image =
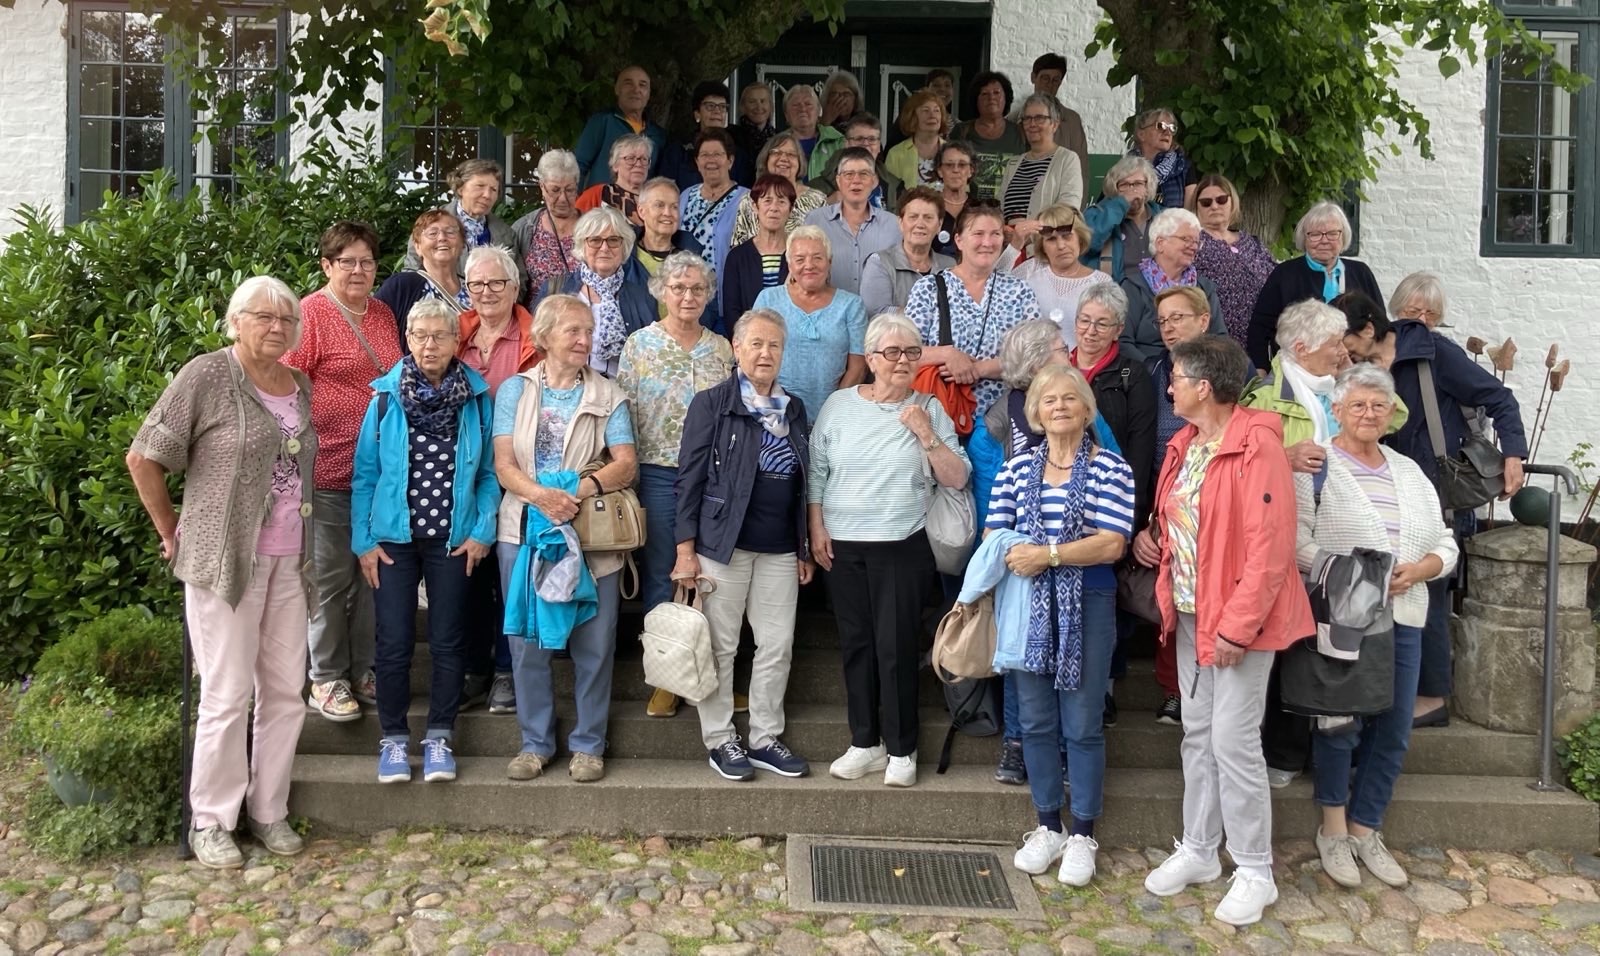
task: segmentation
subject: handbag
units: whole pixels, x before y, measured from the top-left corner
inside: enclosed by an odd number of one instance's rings
[[[1309,716],[1370,716],[1388,711],[1394,704],[1394,633],[1392,629],[1364,636],[1361,643],[1359,658],[1353,661],[1340,660],[1320,653],[1315,635],[1296,642],[1280,653],[1279,662],[1280,695],[1283,710]]]
[[[645,677],[648,684],[694,703],[709,697],[718,688],[718,678],[709,625],[702,608],[703,596],[714,590],[714,583],[704,578],[697,581],[691,597],[690,590],[681,584],[676,585],[673,600],[658,605],[645,615],[641,635]]]
[[[943,683],[950,684],[966,679],[994,677],[992,663],[995,655],[997,636],[993,592],[988,592],[972,604],[956,603],[942,618],[935,632],[930,661],[934,673]]]
[[[945,381],[938,366],[928,366],[918,372],[915,387],[938,397],[954,423],[957,434],[963,436],[970,435],[976,425],[976,400],[974,386]],[[935,278],[939,319],[939,346],[953,346],[952,315],[946,281],[943,272],[936,272]],[[986,328],[992,297],[986,296],[983,334]]]
[[[584,552],[631,552],[643,546],[646,539],[646,513],[633,488],[627,487],[582,499],[571,523]],[[581,470],[579,482],[587,480],[609,461],[602,458],[591,462]]]
[[[1442,506],[1446,511],[1474,509],[1502,495],[1505,491],[1504,470],[1504,453],[1484,436],[1474,420],[1468,420],[1472,433],[1455,457],[1447,457],[1439,406],[1430,361],[1422,361],[1417,364],[1427,428],[1437,463],[1435,482]]]
[[[922,465],[925,478],[930,486],[925,527],[938,571],[948,575],[962,575],[965,571],[976,535],[977,516],[976,505],[970,483],[959,489],[948,488],[937,481],[927,455],[922,454]],[[934,399],[930,397],[924,405],[925,410]]]
[[[1161,612],[1156,597],[1156,586],[1160,569],[1143,565],[1133,557],[1131,544],[1128,551],[1114,568],[1117,583],[1116,598],[1118,609],[1148,622],[1161,625]],[[1159,526],[1156,515],[1152,513],[1148,526],[1159,544]]]

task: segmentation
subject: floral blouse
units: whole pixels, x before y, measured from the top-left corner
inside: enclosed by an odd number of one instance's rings
[[[801,225],[808,213],[826,204],[826,195],[814,188],[802,187],[785,225],[785,234],[791,233]],[[730,249],[754,237],[757,230],[754,202],[748,192],[741,198],[737,209],[733,235],[730,245]]]
[[[542,213],[533,232],[525,258],[530,292],[529,303],[536,303],[544,284],[552,277],[576,271],[577,262],[573,254],[573,241],[571,236],[561,237],[554,232],[548,213]]]
[[[939,346],[940,328],[936,275],[943,275],[947,286],[951,315],[952,345],[979,361],[997,358],[1004,334],[1021,322],[1041,317],[1035,294],[1027,283],[1011,275],[995,274],[988,279],[982,301],[974,301],[959,278],[950,270],[918,279],[912,287],[905,310],[906,315],[920,330],[925,346]],[[975,383],[976,417],[979,421],[1000,395],[1003,383],[998,379],[980,379]]]
[[[1248,329],[1256,300],[1268,277],[1277,264],[1271,254],[1255,236],[1241,231],[1238,241],[1231,244],[1218,239],[1203,230],[1200,234],[1200,245],[1194,263],[1197,273],[1215,283],[1228,335],[1244,347],[1246,343]]]
[[[1171,492],[1171,502],[1162,511],[1167,520],[1166,529],[1172,553],[1171,569],[1174,603],[1177,612],[1196,613],[1197,564],[1201,490],[1209,464],[1220,447],[1221,437],[1208,443],[1193,442],[1188,449]]]
[[[704,327],[692,350],[686,352],[659,323],[654,323],[628,336],[621,353],[616,381],[630,399],[635,427],[637,452],[639,463],[676,468],[687,409],[694,395],[726,380],[732,372],[733,356],[728,340]]]

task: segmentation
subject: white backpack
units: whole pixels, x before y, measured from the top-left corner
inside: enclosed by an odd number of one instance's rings
[[[690,600],[689,590],[681,584],[676,586],[673,601],[660,604],[645,615],[641,636],[645,676],[648,685],[667,691],[692,703],[705,699],[717,689],[718,681],[709,623],[701,608],[703,595],[715,589],[710,580],[700,579]]]

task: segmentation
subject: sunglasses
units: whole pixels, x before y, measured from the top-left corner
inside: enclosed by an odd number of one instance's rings
[[[1174,133],[1178,130],[1175,122],[1163,121],[1155,124],[1159,130],[1169,133]]]
[[[1048,239],[1058,235],[1064,238],[1068,236],[1074,235],[1074,227],[1077,221],[1075,218],[1059,226],[1045,226],[1041,227],[1038,233],[1041,239]]]
[[[1230,197],[1226,194],[1213,197],[1201,197],[1197,201],[1200,208],[1210,208],[1214,205],[1218,207],[1224,207],[1230,204]]]

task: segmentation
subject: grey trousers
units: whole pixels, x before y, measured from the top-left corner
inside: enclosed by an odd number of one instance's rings
[[[704,597],[704,612],[709,622],[718,675],[718,687],[710,697],[697,703],[703,743],[710,751],[734,737],[734,665],[743,621],[748,613],[755,644],[749,688],[749,748],[764,748],[780,737],[785,728],[784,699],[791,666],[798,590],[797,559],[794,553],[761,554],[735,549],[727,565],[700,555],[702,574],[716,583],[715,590]]]
[[[1275,653],[1250,651],[1236,666],[1198,668],[1196,654],[1196,616],[1178,614],[1177,660],[1182,706],[1182,744],[1184,845],[1202,856],[1214,855],[1225,833],[1228,852],[1238,866],[1272,865],[1272,812],[1267,770],[1261,747],[1260,727],[1265,707],[1266,689]]]
[[[313,493],[314,546],[312,556],[312,572],[318,596],[308,630],[310,681],[322,683],[337,679],[357,680],[373,666],[375,651],[375,612],[372,592],[360,572],[358,559],[351,551],[351,497],[349,492],[317,489]]]

